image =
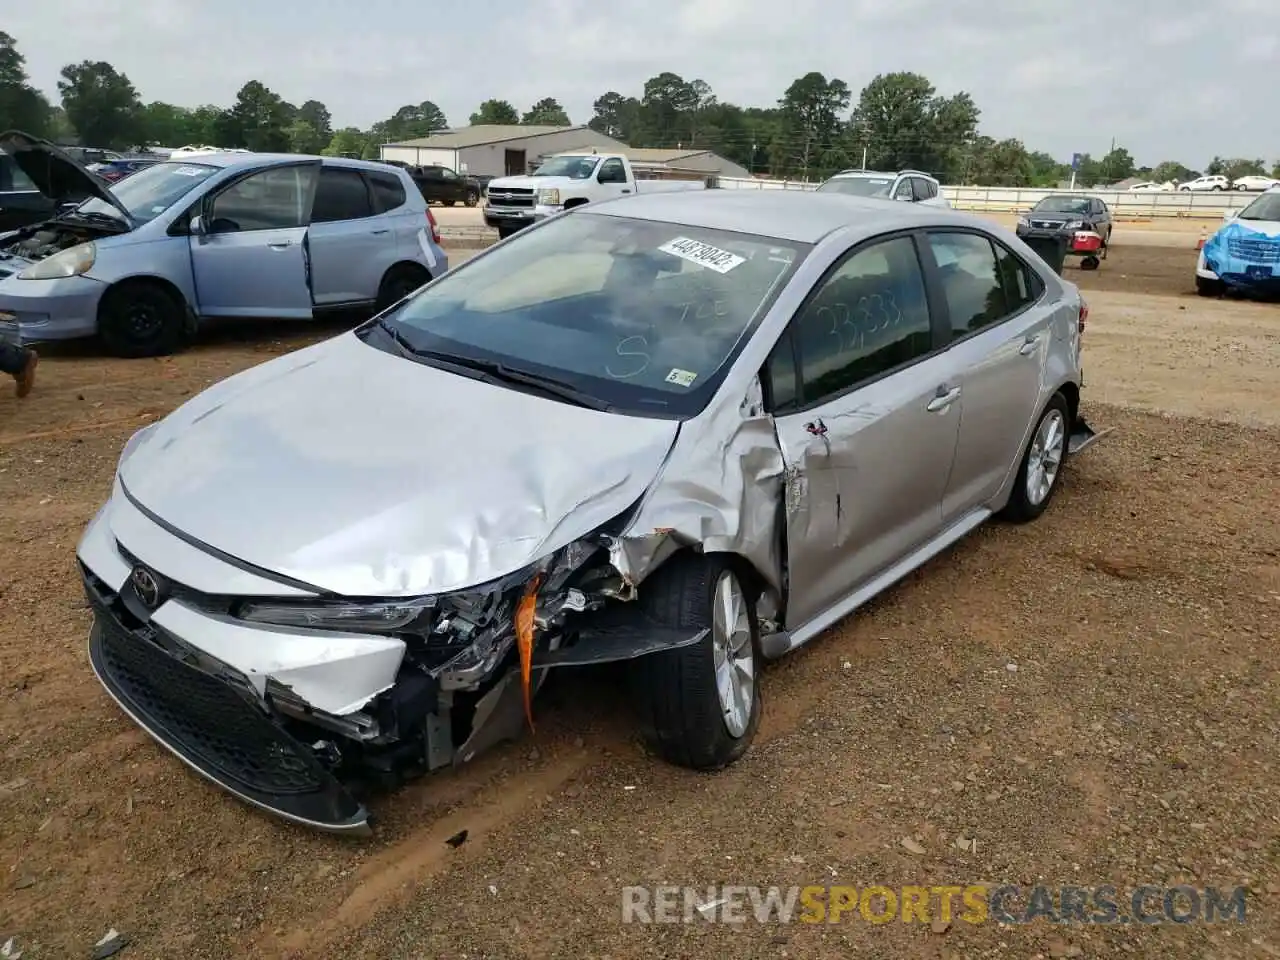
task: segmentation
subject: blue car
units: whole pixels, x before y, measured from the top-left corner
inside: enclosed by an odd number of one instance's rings
[[[228,153],[154,164],[110,187],[50,142],[13,131],[0,135],[0,148],[54,204],[81,201],[55,218],[0,236],[0,336],[23,343],[98,336],[113,354],[130,357],[164,355],[177,351],[204,321],[222,318],[311,318],[334,310],[385,309],[448,270],[436,223],[410,176],[402,170],[373,162],[316,156]]]

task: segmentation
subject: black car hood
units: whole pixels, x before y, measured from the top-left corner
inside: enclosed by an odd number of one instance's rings
[[[101,199],[118,209],[130,223],[134,219],[112,194],[107,184],[51,142],[12,129],[0,135],[0,149],[12,157],[15,163],[43,195],[58,204],[77,203],[93,197]]]

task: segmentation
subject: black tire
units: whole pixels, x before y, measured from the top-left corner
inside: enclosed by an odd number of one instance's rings
[[[1215,185],[1211,187],[1211,191],[1217,192],[1221,192],[1225,189],[1220,185]]]
[[[160,284],[146,281],[126,281],[109,289],[100,300],[98,311],[98,333],[105,347],[113,356],[133,358],[172,355],[184,345],[191,331],[186,306],[181,299]]]
[[[514,235],[518,230],[514,228],[500,226],[497,229],[499,239],[502,240],[506,239]]]
[[[449,207],[453,207],[456,205],[457,201],[453,199],[448,199],[450,200],[444,201],[444,204]]]
[[[1061,393],[1055,393],[1038,418],[1023,455],[1009,500],[1002,514],[1004,518],[1016,523],[1025,523],[1035,520],[1046,510],[1058,487],[1067,460],[1071,429],[1069,404]],[[1032,463],[1032,455],[1045,422],[1055,416],[1060,419],[1060,426],[1062,430],[1061,451],[1056,468],[1047,491],[1040,499],[1036,500],[1029,495],[1027,479]]]
[[[475,193],[468,193],[464,202],[467,207],[475,207],[479,201],[479,194]]]
[[[1225,286],[1221,280],[1206,278],[1197,276],[1195,281],[1197,294],[1203,297],[1221,297],[1225,291]]]
[[[381,282],[374,310],[379,313],[396,303],[432,279],[428,271],[424,267],[408,264],[401,264],[393,267],[388,271]]]
[[[754,598],[727,558],[688,553],[672,559],[642,583],[638,602],[643,613],[665,627],[698,630],[708,626],[712,631],[695,645],[644,656],[635,661],[631,675],[632,697],[641,721],[643,735],[650,748],[665,760],[678,766],[705,771],[722,769],[739,759],[748,749],[758,729],[761,713],[759,671],[762,660]],[[744,726],[737,732],[731,730],[717,690],[713,604],[721,578],[730,578],[730,583],[741,592],[745,606],[752,668],[749,684],[751,699]]]

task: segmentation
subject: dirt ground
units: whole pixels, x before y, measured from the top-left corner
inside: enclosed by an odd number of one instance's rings
[[[91,676],[84,648],[88,619],[73,563],[76,539],[107,491],[126,436],[221,377],[337,331],[282,325],[265,334],[229,328],[174,359],[124,362],[66,350],[45,358],[37,391],[23,403],[0,394],[0,946],[11,935],[26,959],[86,957],[110,927],[125,935],[127,960],[231,957],[536,958],[1117,957],[1280,957],[1280,709],[1275,652],[1280,621],[1280,306],[1197,299],[1190,291],[1193,252],[1126,246],[1082,282],[1092,310],[1086,335],[1086,416],[1115,431],[1069,467],[1054,506],[1035,525],[987,527],[800,652],[765,671],[762,733],[745,760],[719,775],[693,775],[648,758],[635,741],[611,671],[562,674],[538,703],[538,732],[453,773],[427,779],[378,802],[376,837],[352,842],[312,835],[251,812],[187,772],[122,716]],[[1141,884],[1248,887],[1248,923],[1124,926],[872,925],[858,917],[837,925],[623,925],[622,887],[634,884],[976,884],[1113,884],[1122,894]]]

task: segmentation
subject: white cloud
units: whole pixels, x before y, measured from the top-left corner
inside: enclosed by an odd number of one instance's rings
[[[908,69],[925,74],[945,94],[967,89],[982,109],[984,131],[1065,157],[1074,151],[1105,152],[1113,136],[1142,162],[1176,159],[1202,166],[1214,153],[1251,156],[1277,149],[1247,110],[1202,108],[1198,101],[1207,82],[1231,91],[1255,85],[1257,64],[1276,57],[1276,37],[1224,28],[1222,24],[1267,13],[1277,0],[1225,0],[1237,12],[1206,27],[1203,2],[1162,0],[1157,18],[1063,12],[1063,8],[1017,0],[847,0],[839,4],[826,0],[621,0],[493,0],[442,8],[412,0],[224,0],[216,4],[187,0],[62,0],[58,3],[8,3],[3,28],[17,38],[35,82],[53,96],[61,66],[84,59],[107,60],[128,74],[144,97],[185,104],[230,103],[242,83],[257,78],[293,102],[314,98],[327,103],[338,124],[370,125],[406,103],[432,99],[460,126],[483,98],[504,97],[523,109],[544,96],[556,96],[578,122],[589,118],[592,101],[609,89],[638,96],[645,79],[665,70],[706,80],[721,99],[749,105],[772,106],[793,79],[813,70],[844,79],[855,93],[877,73]]]

